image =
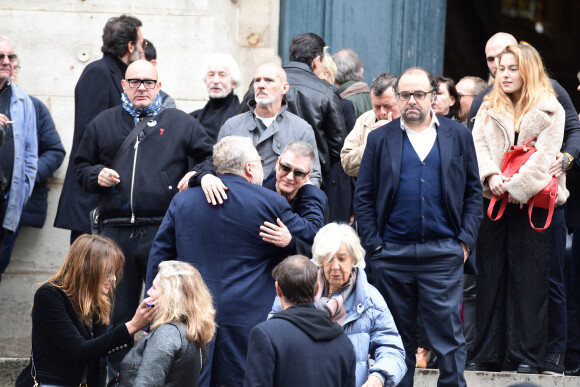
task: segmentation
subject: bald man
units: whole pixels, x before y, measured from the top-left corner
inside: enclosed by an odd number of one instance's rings
[[[566,301],[563,269],[564,265],[566,242],[565,210],[563,206],[556,206],[551,223],[551,237],[550,282],[548,312],[548,326],[546,352],[546,356],[540,370],[524,362],[518,366],[518,372],[529,373],[564,374],[564,354],[566,350],[566,334],[567,330],[566,315]],[[490,308],[496,308],[499,301],[489,296],[479,277],[477,282],[476,337],[473,354],[468,358],[473,359],[466,366],[466,370],[497,370],[499,364],[503,363],[502,355],[490,354],[491,346],[485,341],[503,333],[495,331],[495,325],[484,323],[485,318],[481,317]],[[565,110],[565,118],[564,139],[561,152],[550,168],[550,173],[555,176],[565,173],[574,164],[573,161],[580,155],[580,122],[575,109],[568,94],[556,80],[551,81],[558,100]],[[513,35],[503,32],[498,32],[489,39],[485,48],[486,60],[491,76],[495,77],[499,64],[498,57],[506,46],[519,44]],[[490,92],[492,85],[473,100],[468,117],[468,128],[473,129],[474,121],[485,96]],[[485,257],[479,256],[477,260],[478,272],[485,264]]]
[[[284,98],[290,87],[287,81],[286,74],[283,68],[276,64],[268,63],[260,66],[257,70],[253,80],[254,98],[247,102],[250,110],[233,117],[226,121],[222,127],[218,136],[218,141],[224,137],[232,135],[250,137],[259,154],[264,160],[264,173],[266,177],[273,171],[279,156],[288,143],[298,140],[304,141],[317,149],[314,131],[310,125],[304,120],[287,110],[288,105]],[[320,186],[321,176],[318,152],[316,152],[310,180],[315,186]]]
[[[100,216],[103,222],[102,234],[118,242],[126,257],[123,276],[115,292],[115,303],[111,322],[114,327],[130,320],[142,296],[141,290],[145,277],[150,247],[173,196],[178,192],[181,178],[186,181],[193,172],[188,172],[188,156],[200,164],[194,168],[199,172],[211,164],[212,142],[199,122],[189,115],[174,108],[162,109],[159,91],[161,85],[155,67],[147,61],[139,60],[128,66],[123,83],[122,105],[104,111],[89,124],[80,143],[74,162],[75,177],[85,191],[99,194]],[[109,356],[109,374],[116,375],[119,363],[126,351],[119,351]]]

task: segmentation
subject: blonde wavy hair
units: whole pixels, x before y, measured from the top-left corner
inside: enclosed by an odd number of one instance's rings
[[[177,321],[186,325],[187,338],[190,343],[195,341],[199,349],[212,340],[215,330],[215,312],[212,297],[198,270],[188,263],[180,261],[165,261],[158,265],[158,277],[161,295],[157,304],[158,309],[151,325],[152,330],[163,324]]]
[[[85,234],[76,239],[70,248],[58,272],[42,284],[48,283],[61,289],[71,301],[76,312],[84,324],[89,325],[94,315],[102,324],[108,325],[110,313],[113,301],[114,288],[120,279],[125,260],[123,253],[116,243],[110,239],[102,236]],[[108,294],[102,294],[101,287],[110,275],[114,275],[118,281],[113,281]]]
[[[503,56],[507,54],[514,54],[523,83],[520,97],[518,101],[512,101],[508,95],[501,89],[501,77],[498,68],[491,93],[485,97],[494,113],[499,114],[503,114],[508,113],[514,116],[514,127],[516,132],[519,132],[520,125],[523,117],[530,109],[546,92],[555,95],[552,85],[544,67],[541,57],[535,48],[528,44],[521,44],[517,45],[508,45],[499,56],[500,63]]]

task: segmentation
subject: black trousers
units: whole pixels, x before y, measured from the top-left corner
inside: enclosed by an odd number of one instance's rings
[[[110,327],[111,329],[126,323],[132,319],[139,304],[143,298],[142,290],[146,275],[148,259],[151,247],[160,225],[116,226],[105,226],[103,230],[102,235],[112,239],[119,245],[125,256],[125,264],[123,270],[123,275],[115,290],[115,301],[113,307]],[[120,363],[130,348],[116,352],[108,356],[109,378],[117,376]]]
[[[521,362],[537,367],[541,366],[545,353],[547,341],[548,297],[550,266],[551,233],[554,223],[546,230],[540,233],[533,230],[530,225],[527,205],[521,211],[518,205],[508,204],[502,218],[492,222],[486,215],[481,223],[477,245],[477,270],[478,268],[476,311],[476,342],[473,361],[494,363],[508,370],[514,370]],[[546,210],[534,209],[533,218],[534,224],[538,225],[546,219]],[[488,207],[490,201],[484,200],[484,210]]]
[[[555,209],[551,226],[552,230],[549,289],[548,318],[548,335],[547,352],[566,353],[567,331],[567,308],[564,266],[566,251],[566,240],[567,228],[565,222],[565,206],[557,206]]]
[[[425,243],[408,245],[385,243],[383,249],[372,256],[370,260],[375,278],[375,285],[386,300],[402,339],[406,354],[406,363],[408,370],[399,385],[401,387],[413,386],[416,361],[415,354],[417,347],[417,309],[421,308],[426,336],[429,345],[437,355],[440,372],[437,386],[465,386],[464,371],[466,356],[466,346],[462,331],[462,325],[460,316],[463,286],[463,248],[455,237],[438,240],[426,241]]]

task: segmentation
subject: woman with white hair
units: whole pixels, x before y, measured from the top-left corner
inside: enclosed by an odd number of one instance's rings
[[[312,249],[313,261],[319,268],[317,292],[315,296],[315,304],[318,309],[326,310],[333,321],[341,325],[353,344],[356,356],[356,386],[372,387],[385,385],[392,386],[398,384],[406,372],[405,353],[401,339],[391,314],[383,297],[368,281],[364,271],[365,263],[364,257],[365,253],[354,230],[346,224],[330,223],[319,230],[314,240]],[[275,299],[272,313],[280,311],[279,298]],[[369,353],[376,363],[371,367],[369,361]]]
[[[180,261],[166,261],[159,264],[158,273],[151,288],[146,292],[153,301],[149,304],[156,309],[151,326],[151,332],[142,339],[121,361],[118,386],[198,386],[199,376],[208,357],[208,344],[213,337],[215,330],[215,311],[210,293],[198,270],[188,263]]]

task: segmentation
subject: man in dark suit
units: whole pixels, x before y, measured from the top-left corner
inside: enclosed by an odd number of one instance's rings
[[[271,319],[261,323],[252,329],[249,340],[247,364],[244,383],[244,387],[263,386],[291,387],[298,386],[346,386],[351,387],[355,385],[356,360],[351,341],[344,333],[340,325],[331,320],[327,312],[319,310],[313,305],[317,286],[318,269],[315,264],[302,255],[295,255],[287,258],[275,267],[272,273],[275,283],[275,288],[283,310],[273,315]]]
[[[140,28],[142,24],[140,20],[134,17],[126,15],[110,18],[103,29],[103,44],[101,48],[103,58],[89,64],[84,70],[75,87],[75,120],[73,142],[70,157],[60,198],[54,226],[71,230],[71,243],[80,235],[84,233],[90,233],[89,212],[98,205],[98,195],[85,193],[74,177],[74,159],[84,133],[88,125],[98,114],[107,109],[121,105],[121,95],[123,91],[121,82],[127,69],[128,65],[141,58],[144,52],[143,43],[143,36]]]
[[[218,207],[208,204],[207,196],[201,187],[192,188],[176,195],[171,203],[151,248],[147,272],[147,288],[151,285],[161,260],[178,259],[194,264],[201,274],[213,295],[217,311],[216,322],[218,326],[216,336],[210,350],[210,362],[206,364],[200,380],[200,386],[209,386],[211,372],[211,385],[239,386],[243,383],[248,337],[252,327],[265,320],[271,309],[275,294],[270,270],[286,256],[286,250],[262,240],[259,234],[261,225],[266,221],[275,222],[279,218],[295,237],[311,242],[322,223],[317,213],[302,219],[293,212],[286,199],[280,195],[261,186],[263,179],[262,160],[249,138],[228,135],[215,145],[213,153],[215,170],[228,188],[228,200]]]
[[[421,307],[428,340],[439,357],[439,386],[465,386],[464,372],[466,349],[460,316],[463,284],[463,265],[475,245],[480,222],[483,216],[482,191],[473,141],[470,133],[463,125],[435,114],[431,108],[437,83],[427,70],[413,66],[400,76],[395,90],[401,117],[370,133],[359,171],[354,200],[354,206],[363,245],[367,251],[377,287],[389,305],[404,343],[408,371],[399,386],[412,386],[415,366],[417,308]]]

